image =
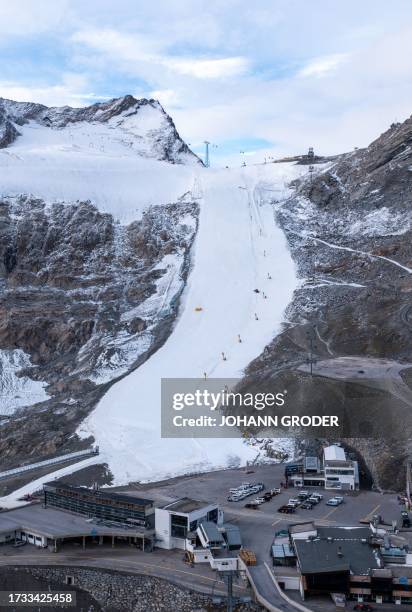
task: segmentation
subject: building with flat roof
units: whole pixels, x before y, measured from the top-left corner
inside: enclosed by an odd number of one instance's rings
[[[186,539],[189,532],[195,533],[199,524],[203,522],[208,522],[220,525],[223,521],[223,512],[219,510],[218,504],[193,499],[186,497],[170,502],[163,506],[155,509],[156,541],[156,545],[161,548],[169,549],[180,548],[186,550]]]
[[[43,548],[50,547],[56,550],[65,542],[75,542],[82,543],[84,548],[87,542],[95,541],[99,544],[108,543],[114,546],[117,540],[137,545],[142,548],[153,549],[154,529],[147,529],[136,525],[124,526],[115,522],[111,523],[87,519],[83,516],[53,508],[45,508],[40,504],[36,503],[0,513],[0,542],[6,542],[23,541]]]
[[[299,469],[289,473],[287,477],[293,484],[296,487],[321,486],[328,490],[355,490],[359,489],[359,471],[357,462],[347,458],[344,449],[340,446],[335,444],[323,448],[323,454],[322,461],[316,462],[314,457],[307,457],[301,465]]]
[[[161,507],[155,509],[156,541],[156,546],[161,548],[185,550],[186,557],[192,563],[209,563],[211,568],[220,571],[239,570],[239,560],[238,553],[242,546],[240,530],[236,525],[223,522],[224,515],[217,504],[185,497],[168,503]]]
[[[154,528],[154,504],[153,500],[133,496],[110,491],[106,489],[91,489],[83,487],[74,487],[61,482],[50,482],[43,485],[44,506],[55,508],[108,522],[128,524],[133,524],[137,526]]]

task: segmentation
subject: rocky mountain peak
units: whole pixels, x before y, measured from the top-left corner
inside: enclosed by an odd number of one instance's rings
[[[69,129],[81,124],[107,125],[118,130],[122,136],[126,136],[131,139],[131,145],[145,142],[145,156],[152,157],[174,163],[202,163],[181,138],[172,119],[157,100],[144,98],[138,99],[129,94],[121,97],[79,108],[74,108],[69,106],[57,107],[50,107],[40,104],[28,102],[18,102],[0,97],[0,149],[11,145],[22,133],[21,128],[33,122],[47,129],[60,130]],[[149,148],[151,153],[147,154]]]

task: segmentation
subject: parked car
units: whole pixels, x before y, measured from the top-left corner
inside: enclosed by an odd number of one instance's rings
[[[359,603],[355,604],[353,609],[356,610],[358,610],[364,612],[371,612],[375,609],[370,604],[364,603]]]
[[[323,495],[322,494],[317,492],[313,492],[311,495],[311,497],[315,497],[319,499],[320,502],[323,498]]]
[[[260,498],[257,498],[253,501],[257,504],[260,505],[264,503],[265,503],[266,500],[262,497],[258,497]]]
[[[279,488],[272,488],[271,491],[272,495],[277,495],[281,493],[281,489]]]
[[[335,498],[330,498],[326,503],[326,505],[331,506],[339,506],[341,502],[340,502]]]
[[[406,511],[402,511],[401,514],[402,523],[402,527],[406,528],[410,528],[411,524],[409,513]]]
[[[257,504],[254,502],[249,502],[245,504],[245,508],[249,509],[253,509],[255,510],[259,509],[259,504]]]
[[[296,507],[300,505],[301,501],[301,500],[295,498],[291,498],[288,500],[288,504],[293,505]]]
[[[306,501],[302,503],[301,508],[306,509],[312,509],[315,504],[310,501],[311,500],[306,500]]]
[[[284,506],[279,507],[277,511],[281,513],[286,513],[288,514],[293,513],[295,512],[295,508],[291,506],[287,505],[282,505]]]
[[[338,501],[340,502],[338,503],[344,503],[344,497],[339,495],[335,495],[334,498]]]
[[[309,491],[305,490],[301,490],[300,492],[299,490],[298,497],[300,499],[306,499],[310,497],[310,495]]]
[[[319,503],[320,503],[320,499],[318,497],[312,496],[308,498],[307,502],[309,502],[315,505]]]

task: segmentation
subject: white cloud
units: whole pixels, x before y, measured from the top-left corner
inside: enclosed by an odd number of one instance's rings
[[[166,89],[162,90],[153,90],[149,92],[148,96],[159,101],[162,105],[170,108],[175,106],[179,104],[180,98],[177,92],[172,89]],[[136,94],[138,98],[144,96],[140,94]]]
[[[59,28],[68,9],[68,0],[35,0],[13,0],[13,2],[4,1],[0,2],[0,46],[4,44],[13,37],[24,38],[35,34],[38,35],[53,29]]]
[[[225,77],[229,77],[238,76],[247,72],[249,64],[245,58],[239,57],[231,57],[233,58],[211,59],[175,59],[165,58],[160,62],[164,65],[182,74],[204,79],[217,79]]]
[[[218,58],[196,57],[184,57],[176,55],[168,54],[166,49],[162,49],[158,39],[150,39],[141,34],[131,35],[110,29],[96,30],[85,30],[76,32],[72,37],[73,42],[83,44],[95,51],[102,53],[113,63],[127,62],[129,71],[133,67],[138,75],[142,70],[142,64],[148,64],[144,73],[152,70],[154,76],[157,68],[164,68],[179,74],[202,79],[217,79],[225,77],[238,76],[246,72],[249,65],[248,59],[241,57],[224,57]]]
[[[42,87],[22,85],[17,82],[7,81],[0,81],[0,96],[6,98],[18,101],[27,102],[34,102],[51,106],[83,106],[95,102],[97,97],[94,93],[87,93],[87,86],[88,78],[79,75],[67,74],[62,76],[62,80],[59,84]]]
[[[300,70],[299,76],[304,77],[322,77],[327,75],[334,71],[348,58],[348,54],[336,54],[327,56],[323,57],[320,57],[310,61],[305,67]]]

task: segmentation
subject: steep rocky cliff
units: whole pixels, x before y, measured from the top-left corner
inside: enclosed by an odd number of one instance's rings
[[[304,414],[316,414],[322,409],[329,414],[340,414],[346,422],[346,442],[352,449],[361,453],[377,486],[386,489],[398,489],[404,486],[407,461],[412,449],[412,392],[411,384],[412,350],[411,320],[412,264],[412,171],[412,118],[401,124],[396,124],[365,149],[341,156],[331,163],[316,165],[312,176],[296,184],[296,193],[283,205],[277,208],[277,216],[287,236],[302,281],[288,310],[284,330],[248,368],[245,385],[271,384],[277,387],[281,384],[289,390],[288,403]]]

